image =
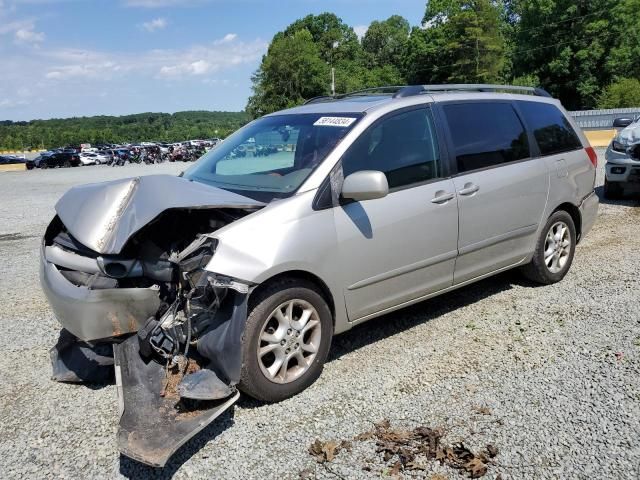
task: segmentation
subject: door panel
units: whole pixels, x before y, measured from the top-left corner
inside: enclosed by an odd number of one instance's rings
[[[455,259],[457,253],[458,215],[456,197],[444,201],[445,194],[454,192],[453,180],[447,179],[424,185],[393,192],[383,199],[351,203],[334,209],[339,252],[342,259],[345,296],[349,317],[352,321],[452,285]]]
[[[549,187],[549,174],[545,163],[541,158],[504,165],[499,167],[458,176],[454,180],[456,191],[461,192],[469,183],[478,186],[477,192],[467,196],[459,195],[459,216],[460,220],[459,255],[455,270],[455,283],[461,283],[473,278],[516,263],[533,251],[536,238],[536,232],[546,205]]]
[[[532,159],[532,140],[510,100],[487,100],[483,101],[451,102],[443,104],[442,109],[448,128],[455,166],[458,173],[454,178],[459,208],[459,255],[455,265],[454,283],[458,284],[517,263],[533,251],[536,231],[544,211],[549,189],[549,175],[545,162],[539,159]]]

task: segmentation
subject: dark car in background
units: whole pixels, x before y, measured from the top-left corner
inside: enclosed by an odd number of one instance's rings
[[[63,151],[61,152],[57,152],[52,155],[42,159],[39,163],[40,168],[68,167],[78,167],[81,163],[79,155],[77,153],[73,153],[69,151]]]
[[[25,163],[25,159],[23,157],[19,157],[12,155],[1,155],[0,158],[0,165],[15,164]]]

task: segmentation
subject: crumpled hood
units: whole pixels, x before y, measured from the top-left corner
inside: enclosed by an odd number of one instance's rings
[[[634,144],[640,142],[640,122],[635,122],[630,125],[622,130],[618,135],[619,138],[629,144]]]
[[[71,235],[87,247],[101,254],[116,254],[121,251],[130,237],[167,209],[252,208],[264,206],[261,202],[211,186],[170,175],[152,175],[73,187],[58,201],[55,207],[56,212]]]

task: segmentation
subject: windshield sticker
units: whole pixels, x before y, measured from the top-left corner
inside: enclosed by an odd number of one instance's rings
[[[344,117],[321,117],[312,125],[317,126],[343,127],[349,127],[355,120],[356,122],[356,118]]]

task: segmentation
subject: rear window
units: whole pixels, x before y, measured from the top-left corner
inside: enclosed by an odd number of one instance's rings
[[[542,155],[549,155],[571,151],[583,148],[580,139],[565,116],[555,105],[536,102],[519,101],[518,105],[529,128],[533,131],[533,133]]]
[[[528,139],[524,128],[511,103],[501,103],[479,102],[477,103],[454,104],[444,105],[443,108],[451,134],[459,173],[490,167],[530,157]]]

